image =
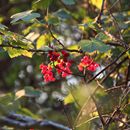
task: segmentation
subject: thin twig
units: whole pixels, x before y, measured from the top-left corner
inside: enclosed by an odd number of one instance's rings
[[[106,130],[108,129],[109,125],[116,114],[117,113],[120,111],[120,107],[117,107],[113,112],[110,117],[106,120],[106,124],[105,129]]]
[[[104,128],[105,124],[105,123],[101,113],[98,105],[93,95],[91,95],[92,100],[93,100],[95,105],[100,119]]]
[[[102,83],[109,77],[110,73],[111,74],[123,64],[121,63],[123,63],[129,58],[127,57],[126,57],[121,61],[114,67],[113,66],[113,70],[112,68],[107,75],[99,82]]]
[[[118,89],[124,88],[126,85],[122,85],[118,86],[115,86],[105,90],[107,92],[112,91]]]
[[[102,0],[102,4],[101,9],[96,21],[97,23],[101,23],[101,17],[103,14],[104,6],[105,4],[105,0]]]
[[[109,9],[109,12],[117,3],[121,0],[116,0],[118,1],[115,1]]]
[[[65,107],[62,101],[60,101],[62,107],[64,112],[65,117],[66,116],[69,127],[73,130],[75,130],[73,128],[71,116],[72,115],[68,114],[68,112]]]
[[[125,83],[126,86],[126,88],[129,80],[130,74],[130,58],[129,60],[129,64],[127,70]]]
[[[11,48],[9,47],[16,49],[25,50],[29,52],[40,53],[48,53],[49,50],[44,50],[44,48],[42,49],[31,49],[23,48],[19,46],[9,44],[5,45],[6,44],[1,44],[0,47],[4,47]],[[63,49],[70,52],[74,52],[81,53],[79,50],[71,49],[67,49],[65,48]],[[64,50],[62,49],[58,49],[55,51],[60,52],[62,51],[60,50]]]
[[[49,26],[49,31],[53,39],[57,41],[59,44],[60,45],[64,48],[64,47],[63,43],[54,36],[52,32],[50,27]]]
[[[86,82],[89,83],[92,81],[103,72],[108,69],[108,68],[114,64],[127,52],[130,48],[129,46],[129,48],[125,50],[116,58],[109,64],[103,69],[98,73],[90,79]]]

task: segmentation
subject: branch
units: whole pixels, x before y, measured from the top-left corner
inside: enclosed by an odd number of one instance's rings
[[[127,60],[128,60],[128,57],[126,57],[121,61],[116,65],[116,66],[112,68],[106,76],[102,79],[100,83],[103,83],[109,76],[111,74],[117,69]]]
[[[130,48],[129,46],[129,48],[125,50],[115,59],[103,69],[97,74],[87,81],[87,83],[90,83],[92,81],[103,72],[108,69],[108,68],[114,64],[125,54],[126,54],[126,53]]]
[[[105,92],[113,91],[114,90],[123,88],[127,85],[122,85],[118,86],[115,86],[105,90]]]
[[[30,52],[40,53],[44,53],[49,52],[41,49],[26,49],[19,46],[15,46],[10,44],[7,45],[1,44],[0,47],[5,47],[10,48],[10,47],[15,49],[26,50]]]
[[[49,129],[62,130],[71,130],[71,129],[65,126],[51,121],[45,120],[44,121],[40,120],[36,120],[30,117],[21,115],[19,114],[12,113],[10,114],[6,117],[5,116],[0,118],[0,122],[1,126],[5,126],[4,125],[16,128],[20,128],[18,129],[22,128],[23,129],[27,128],[25,129],[34,128],[39,128],[39,130],[41,129],[41,130],[45,129]]]
[[[108,11],[110,15],[113,19],[113,21],[118,30],[119,36],[120,34],[120,39],[123,40],[123,37],[121,33],[121,29],[116,19],[110,10],[108,10]]]
[[[105,2],[105,0],[103,0],[102,3],[101,9],[96,21],[97,23],[101,23],[101,17],[103,13]]]
[[[110,117],[106,120],[106,124],[105,129],[106,130],[108,129],[109,125],[116,114],[120,111],[120,107],[117,107],[113,112]]]
[[[92,100],[93,100],[95,105],[97,109],[98,114],[104,128],[105,124],[105,123],[102,115],[100,111],[100,109],[93,95],[91,95]]]
[[[15,49],[19,49],[28,51],[28,52],[41,53],[48,53],[48,50],[38,49],[26,49],[19,46],[15,46],[10,44],[4,45],[6,44],[1,44],[0,47],[5,47],[10,48],[11,47]],[[81,51],[74,49],[70,49],[64,48],[64,49],[65,50],[71,52],[83,53]],[[57,49],[59,50],[55,50],[60,52],[62,50],[63,50],[63,49]]]
[[[130,58],[129,60],[129,64],[127,70],[126,76],[126,80],[125,83],[127,89],[127,87],[130,75]]]
[[[56,40],[64,49],[64,45],[60,42],[61,41],[57,39],[53,34],[50,28],[49,27],[49,31],[53,39]]]

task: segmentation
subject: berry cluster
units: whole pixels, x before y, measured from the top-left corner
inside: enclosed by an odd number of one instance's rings
[[[56,80],[54,76],[53,71],[54,69],[57,73],[58,74],[62,76],[60,77],[65,77],[70,75],[72,74],[72,70],[71,72],[70,68],[72,64],[72,61],[67,57],[69,57],[69,53],[66,51],[62,50],[61,53],[54,51],[49,51],[48,55],[50,60],[50,64],[46,65],[42,64],[40,65],[41,73],[43,74],[44,78],[44,82],[56,81],[54,80]],[[78,66],[79,71],[81,71],[81,72],[86,69],[87,70],[94,72],[97,68],[100,65],[98,64],[92,60],[89,56],[84,56],[81,60],[81,61]],[[53,66],[53,67],[50,65],[51,63]]]
[[[90,57],[86,56],[84,56],[81,60],[80,64],[78,66],[79,71],[84,71],[82,70],[86,69],[93,72],[96,70],[99,65],[100,64],[98,64],[91,59]]]
[[[73,73],[71,71],[70,69],[71,65],[71,61],[68,61],[60,60],[58,64],[56,65],[56,69],[59,75],[60,73],[62,77],[65,77]]]
[[[71,60],[68,60],[69,54],[69,53],[63,50],[62,49],[61,53],[59,53],[55,51],[49,51],[48,55],[50,59],[50,63],[54,63],[54,61],[56,65],[53,67],[56,68],[57,73],[63,77],[65,77],[73,73],[71,72],[70,68],[72,63]],[[44,76],[44,81],[46,82],[55,81],[55,79],[54,75],[52,71],[53,71],[53,69],[50,65],[46,65],[42,64],[40,66],[41,72]]]
[[[41,72],[44,76],[44,81],[46,82],[55,81],[55,79],[52,71],[52,67],[48,65],[49,66],[42,64],[40,66]]]

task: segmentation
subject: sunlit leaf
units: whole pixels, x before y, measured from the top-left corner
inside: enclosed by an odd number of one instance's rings
[[[103,0],[90,0],[91,3],[99,9],[101,9],[102,3]]]
[[[38,38],[37,43],[37,49],[38,49],[48,44],[50,40],[51,42],[52,39],[49,34],[45,34],[43,35],[42,35]]]
[[[3,29],[3,31],[6,27],[7,30],[8,27],[0,23],[0,29]]]
[[[129,58],[130,58],[130,51],[126,51],[128,52],[126,53]]]
[[[21,97],[25,96],[25,90],[23,89],[18,91],[15,93],[17,99],[21,98]]]
[[[20,56],[26,56],[30,58],[32,57],[33,53],[26,50],[19,49],[15,49],[11,47],[5,48],[4,46],[4,48],[8,53],[11,59],[12,58]]]
[[[40,17],[40,14],[36,13],[32,13],[32,10],[28,10],[30,11],[26,11],[19,13],[16,14],[11,16],[12,19],[14,19],[10,22],[13,23],[14,23],[20,20],[27,21],[29,21],[35,18]]]
[[[68,46],[68,49],[74,49],[78,50],[79,48],[78,44],[76,44]]]
[[[0,36],[0,46],[2,44],[3,40],[3,38],[1,34]]]
[[[69,93],[64,99],[64,103],[65,105],[71,103],[73,103],[75,101],[71,93]]]

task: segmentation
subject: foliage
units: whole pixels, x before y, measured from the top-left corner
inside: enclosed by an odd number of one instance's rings
[[[129,11],[130,2],[121,0],[79,0],[24,0],[18,1],[16,0],[1,0],[0,9],[0,95],[0,129],[12,129],[17,130],[21,129],[38,130],[42,129],[51,130],[67,130],[71,129],[76,130],[96,130],[100,129],[109,130],[121,130],[130,128],[130,82],[130,21],[130,9]],[[54,121],[59,123],[59,124],[44,120],[45,119]]]

